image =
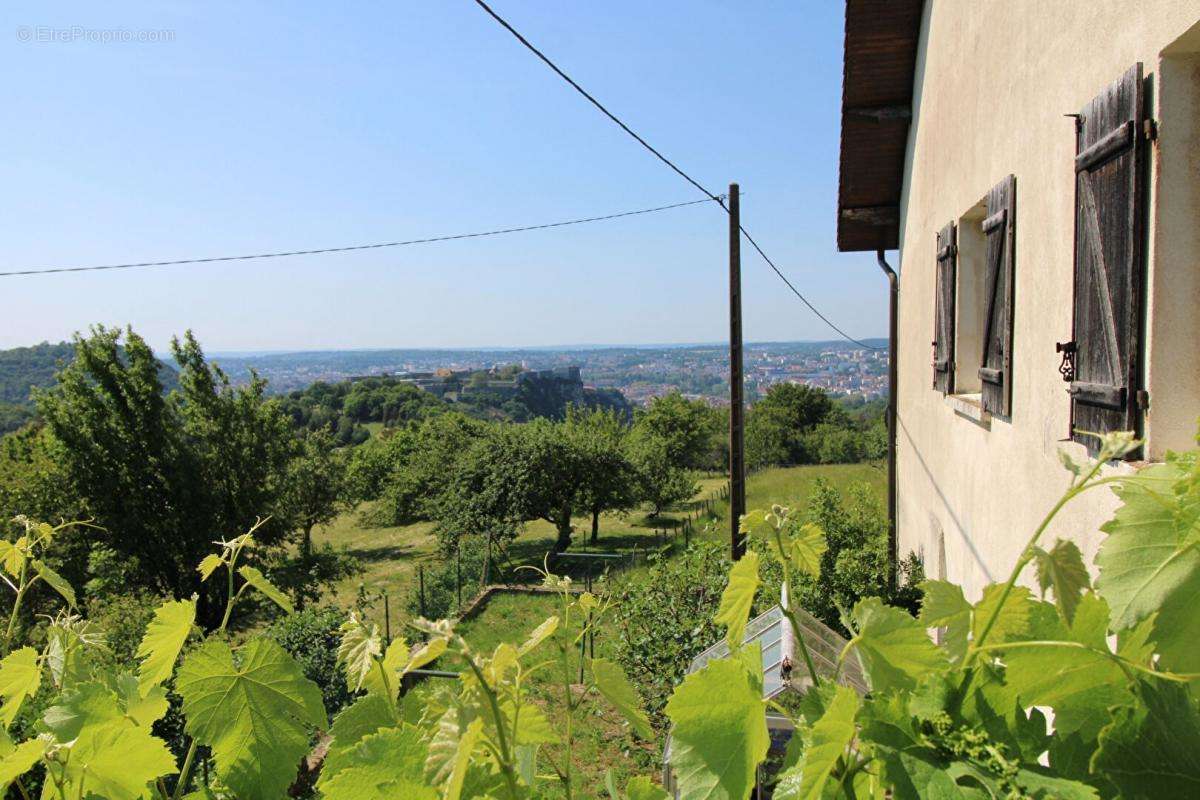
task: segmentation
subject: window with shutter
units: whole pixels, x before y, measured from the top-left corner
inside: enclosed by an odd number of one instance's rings
[[[987,193],[986,216],[981,225],[986,241],[985,254],[983,352],[978,374],[981,382],[981,402],[984,409],[992,414],[1006,417],[1011,416],[1012,376],[1012,348],[1015,232],[1015,176],[1009,175]]]
[[[957,243],[956,245],[956,225],[951,221],[937,235],[936,269],[935,324],[933,347],[933,388],[945,394],[954,392],[954,353]]]
[[[1139,387],[1139,346],[1142,306],[1144,192],[1141,177],[1143,154],[1143,91],[1142,66],[1140,62],[1081,110],[1077,127],[1075,168],[1076,174],[1073,334],[1074,374],[1065,375],[1070,381],[1072,437],[1094,449],[1098,442],[1089,434],[1117,430],[1140,430],[1135,388]]]

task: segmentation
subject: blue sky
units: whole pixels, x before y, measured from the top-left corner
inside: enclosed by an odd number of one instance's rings
[[[6,124],[0,127],[0,270],[210,256],[393,240],[560,220],[695,199],[699,195],[582,100],[469,0],[396,3],[4,3],[0,63]],[[94,322],[132,325],[158,348],[187,327],[211,350],[290,349],[716,341],[726,338],[726,220],[718,210],[701,205],[626,220],[497,238],[347,254],[185,267],[0,279],[4,311],[0,347],[62,339]],[[831,0],[732,3],[689,0],[574,2],[495,0],[496,9],[647,139],[713,190],[741,182],[744,224],[809,298],[854,336],[876,336],[886,332],[886,285],[870,254],[837,254],[834,241],[842,7]],[[745,335],[750,341],[833,338],[757,258],[744,247]],[[38,41],[46,29],[171,31],[171,40],[158,42]]]

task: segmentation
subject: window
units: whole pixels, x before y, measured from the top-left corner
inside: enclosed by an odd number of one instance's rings
[[[1011,175],[1001,181],[955,223],[948,223],[938,235],[934,354],[934,387],[945,394],[978,395],[982,409],[1005,418],[1011,415],[1012,349],[1015,225],[1015,178]]]
[[[978,372],[983,350],[985,307],[987,300],[985,289],[986,271],[986,237],[981,226],[987,215],[987,205],[984,197],[963,216],[959,223],[959,261],[958,270],[956,335],[957,375],[955,394],[981,395],[982,385]]]

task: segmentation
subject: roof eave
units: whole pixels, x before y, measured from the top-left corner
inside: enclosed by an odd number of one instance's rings
[[[898,248],[899,243],[900,207],[908,132],[912,114],[913,83],[924,0],[847,0],[844,50],[838,200],[837,239],[839,252]]]

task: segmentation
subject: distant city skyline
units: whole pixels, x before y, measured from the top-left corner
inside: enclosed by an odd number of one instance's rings
[[[202,5],[126,0],[105,4],[14,0],[0,9],[0,27],[10,39],[0,52],[12,117],[0,131],[6,191],[0,199],[1,270],[194,258],[391,241],[559,221],[694,200],[698,193],[582,100],[471,2],[401,4],[368,9],[301,1],[282,14],[272,7],[220,1]],[[95,322],[132,326],[157,350],[188,328],[212,351],[335,348],[507,346],[635,342],[684,343],[721,339],[727,328],[727,221],[711,203],[587,225],[386,250],[190,266],[2,278],[6,309],[0,348],[63,339]],[[663,152],[717,193],[740,182],[743,222],[782,269],[824,313],[857,338],[885,331],[887,289],[871,254],[838,254],[834,244],[843,8],[827,1],[786,4],[657,3],[549,4],[532,0],[497,0],[495,8]],[[743,247],[745,335],[748,340],[818,339],[831,335],[750,249]],[[169,36],[20,38],[21,29],[171,32]]]

